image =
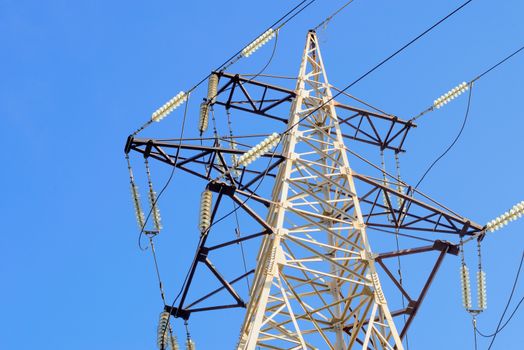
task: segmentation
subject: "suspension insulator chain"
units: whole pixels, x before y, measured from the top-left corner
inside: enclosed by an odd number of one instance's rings
[[[142,229],[144,225],[145,221],[145,216],[141,206],[140,197],[138,189],[138,186],[136,186],[129,157],[126,153],[126,159],[129,173],[130,181],[130,186],[132,197],[133,204],[134,206],[137,223],[140,229]]]
[[[462,236],[460,242],[461,265],[460,272],[461,278],[461,282],[462,300],[463,306],[468,312],[472,309],[471,294],[471,287],[470,280],[469,269],[466,265],[464,255],[464,249]]]
[[[482,268],[481,245],[481,241],[477,239],[478,266],[477,277],[477,299],[478,307],[479,311],[484,311],[487,307],[487,294],[486,279],[486,275]]]
[[[201,199],[200,207],[199,228],[202,235],[207,235],[211,222],[211,216],[212,196],[212,192],[207,189],[202,192]]]
[[[153,223],[156,231],[160,232],[162,228],[160,212],[158,207],[157,198],[157,193],[154,191],[151,176],[149,164],[147,158],[145,158],[145,166],[147,175],[149,191],[148,196],[149,201],[151,210],[151,214],[153,219]]]
[[[157,331],[157,345],[160,350],[165,350],[167,349],[168,341],[168,334],[167,330],[169,321],[170,313],[166,311],[164,311],[160,313],[158,326]]]

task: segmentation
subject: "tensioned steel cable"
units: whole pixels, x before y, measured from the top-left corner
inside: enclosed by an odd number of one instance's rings
[[[504,310],[498,323],[492,339],[489,345],[488,350],[490,350],[497,336],[501,330],[501,325],[503,321],[503,319],[506,313],[511,301],[516,288],[516,287],[524,260],[524,251],[523,251],[521,259],[517,273],[513,284],[512,289]],[[511,315],[511,316],[508,322],[514,314],[515,312]],[[520,302],[519,305],[520,307]]]
[[[468,97],[467,106],[464,118],[460,129],[458,133],[452,142],[441,155],[436,158],[427,169],[417,183],[414,188],[417,189],[419,185],[420,185],[427,175],[438,162],[453,148],[460,138],[463,132],[467,122],[470,110],[473,85],[470,85]]]
[[[355,0],[350,0],[343,5],[343,6],[338,9],[315,27],[312,29],[316,31],[318,29],[323,26],[327,26],[328,23],[337,15],[344,9],[354,1]]]
[[[503,64],[514,56],[521,52],[523,49],[524,51],[524,46],[523,46],[518,49],[488,69],[474,78],[471,82],[474,82],[478,80],[498,67]]]
[[[470,108],[471,98],[473,87],[473,83],[477,81],[498,67],[506,62],[514,56],[524,50],[524,45],[518,49],[514,51],[478,75],[468,83],[469,88],[470,86],[468,97],[467,108],[465,116],[461,127],[457,135],[454,140],[442,154],[438,157],[435,160],[428,168],[415,186],[415,190],[419,186],[426,176],[436,164],[439,161],[452,149],[461,136],[464,129],[467,121]],[[415,117],[411,119],[413,121],[417,119],[428,112],[432,111],[435,108],[432,106],[421,113]]]

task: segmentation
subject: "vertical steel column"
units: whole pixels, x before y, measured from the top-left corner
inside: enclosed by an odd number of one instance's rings
[[[356,348],[369,349],[404,349],[386,302],[375,267],[375,262],[367,237],[363,218],[336,113],[315,32],[309,31],[296,86],[296,94],[289,120],[289,131],[283,140],[283,155],[287,158],[280,167],[272,193],[272,204],[266,221],[273,229],[273,234],[265,237],[259,252],[255,277],[237,349],[241,350],[268,349],[331,349],[335,350]],[[342,331],[350,326],[351,332],[347,335]]]

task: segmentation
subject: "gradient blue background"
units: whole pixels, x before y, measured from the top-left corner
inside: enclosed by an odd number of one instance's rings
[[[136,224],[130,199],[123,147],[126,136],[149,117],[151,112],[175,94],[193,84],[262,31],[295,3],[276,1],[155,1],[0,1],[0,114],[2,123],[1,182],[2,234],[0,260],[0,349],[154,349],[157,317],[162,307],[150,256],[136,247]],[[468,126],[454,150],[435,168],[420,188],[464,215],[483,224],[524,198],[522,144],[524,121],[521,105],[524,88],[524,56],[517,57],[476,83]],[[435,98],[457,84],[472,77],[524,43],[524,2],[517,0],[495,2],[476,0],[447,22],[349,91],[354,94],[406,119],[429,105]],[[330,82],[341,88],[460,4],[456,1],[356,1],[318,33]],[[458,259],[447,259],[410,331],[410,349],[472,349],[473,345],[470,317],[462,310],[458,285]],[[479,317],[479,328],[486,332],[493,331],[507,298],[524,244],[522,221],[487,237],[484,245],[485,265],[488,276],[489,309]],[[402,172],[406,181],[413,183],[456,135],[463,117],[466,99],[462,98],[440,111],[427,116],[407,140]],[[176,245],[159,247],[169,300],[174,296],[189,260],[176,250],[194,246],[196,214],[186,221],[172,199],[191,196],[194,213],[200,188],[177,187],[176,179],[160,205],[166,218],[166,235],[171,235]],[[282,30],[276,56],[268,72],[296,75],[306,31],[344,2],[319,0]],[[194,319],[190,325],[199,349],[232,348],[239,331],[211,314]],[[493,349],[522,349],[523,310],[498,337]],[[267,61],[270,45],[230,71],[255,72]],[[179,113],[174,115],[168,130],[157,125],[143,134],[178,136]],[[521,299],[524,289],[521,281],[514,299]],[[217,339],[226,335],[229,343],[218,346]],[[481,340],[480,349],[486,348],[486,342]]]

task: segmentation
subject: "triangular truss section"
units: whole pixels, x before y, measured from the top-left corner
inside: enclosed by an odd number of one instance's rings
[[[374,349],[403,349],[402,345],[383,293],[366,233],[365,226],[334,105],[314,32],[309,32],[295,92],[297,96],[292,107],[289,123],[290,130],[283,142],[283,154],[287,157],[279,170],[273,192],[273,198],[267,221],[274,229],[274,234],[265,237],[259,254],[254,283],[237,349],[349,349],[353,348]]]

